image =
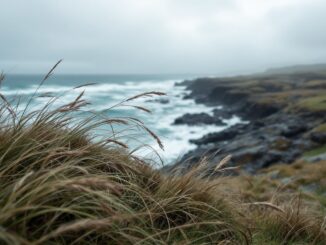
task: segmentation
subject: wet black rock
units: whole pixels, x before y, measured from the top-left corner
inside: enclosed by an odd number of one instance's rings
[[[199,145],[203,145],[213,143],[217,143],[221,141],[224,141],[231,140],[237,136],[245,132],[248,127],[248,125],[244,124],[238,124],[219,132],[216,132],[210,133],[206,135],[199,139],[195,139],[190,141],[192,143]]]
[[[220,119],[215,117],[213,117],[206,113],[202,113],[190,114],[188,113],[184,115],[176,119],[175,118],[174,124],[177,125],[184,124],[194,126],[192,125],[209,124],[213,124],[221,126],[227,125]]]
[[[326,142],[326,132],[314,132],[310,134],[310,136],[311,140],[319,144],[325,144]]]
[[[248,102],[237,105],[237,107],[233,109],[235,113],[236,114],[244,119],[251,120],[255,120],[267,117],[279,111],[280,109],[281,108],[277,105],[269,104],[259,104],[249,101]]]
[[[232,82],[232,80],[216,79],[205,78],[201,78],[194,81],[189,81],[183,83],[191,93],[186,96],[185,95],[185,99],[194,99],[196,103],[200,103],[211,106],[218,106],[222,105],[224,106],[222,111],[216,113],[222,113],[240,116],[244,119],[249,120],[253,120],[262,118],[273,114],[281,109],[278,105],[274,104],[263,103],[259,104],[254,101],[251,101],[247,92],[245,91],[235,91],[230,87],[225,86],[225,83]],[[222,114],[222,118],[224,118]]]
[[[301,123],[303,122],[298,121],[297,122],[293,122],[296,124],[292,124],[286,125],[285,129],[282,131],[282,135],[286,137],[293,137],[303,133],[307,131],[308,127],[305,125]]]
[[[312,148],[316,144],[311,140],[305,138],[305,133],[313,128],[316,125],[309,123],[308,118],[297,115],[290,115],[284,113],[280,113],[246,124],[238,124],[231,127],[220,132],[213,132],[206,135],[199,139],[190,140],[199,147],[185,155],[181,162],[187,159],[192,159],[185,163],[187,169],[197,162],[204,154],[211,157],[210,161],[213,165],[220,161],[224,156],[229,154],[233,156],[229,164],[232,166],[240,166],[247,171],[253,173],[262,168],[264,168],[276,163],[291,163],[301,156],[303,152]],[[316,140],[320,140],[318,135],[311,136]],[[212,156],[216,152],[220,152]]]
[[[213,112],[214,117],[218,118],[227,119],[231,119],[234,114],[232,111],[233,110],[223,109],[225,108],[221,108],[217,109],[214,109]]]

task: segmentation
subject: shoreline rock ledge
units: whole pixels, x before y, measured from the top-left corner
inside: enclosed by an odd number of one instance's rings
[[[185,154],[181,160],[175,164],[164,167],[162,171],[184,173],[199,163],[201,158],[205,156],[209,159],[207,175],[214,175],[213,170],[218,162],[230,153],[232,157],[228,166],[237,166],[249,173],[254,173],[263,168],[279,163],[285,163],[290,164],[314,151],[325,148],[326,136],[326,73],[313,73],[305,72],[303,73],[277,74],[265,74],[224,78],[201,78],[190,81],[185,81],[178,85],[184,85],[191,92],[184,99],[194,99],[197,103],[201,103],[215,108],[213,117],[204,113],[186,114],[175,120],[175,124],[186,124],[190,125],[203,124],[219,124],[221,119],[236,115],[250,122],[246,124],[237,124],[219,132],[212,132],[199,139],[194,139],[190,141],[196,145],[196,149]],[[320,151],[320,157],[325,156],[325,149]]]

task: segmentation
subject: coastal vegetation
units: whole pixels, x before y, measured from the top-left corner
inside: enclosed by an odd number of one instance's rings
[[[176,174],[152,168],[147,160],[136,156],[127,143],[128,134],[122,129],[118,132],[113,129],[115,125],[136,128],[151,137],[163,148],[160,138],[137,118],[109,118],[94,114],[82,119],[76,119],[75,115],[90,102],[83,99],[84,91],[74,101],[58,107],[55,106],[56,97],[50,97],[49,102],[40,109],[32,109],[28,100],[25,109],[21,110],[19,98],[11,100],[2,95],[0,90],[1,101],[0,117],[0,244],[324,244],[326,239],[325,202],[326,182],[325,184],[326,166],[325,161],[309,163],[303,159],[290,165],[276,165],[258,171],[257,175],[245,174],[226,176],[222,174],[237,167],[228,165],[231,157],[228,156],[213,164],[205,157],[201,158],[185,174]],[[137,106],[136,102],[139,97],[162,96],[160,92],[152,91],[131,97],[117,105],[127,105],[139,110],[148,112],[147,108]],[[310,99],[306,98],[299,104],[314,110],[323,110],[323,100],[319,95]],[[100,128],[105,137],[95,139],[94,132]],[[44,78],[40,87],[53,72],[55,66]],[[315,131],[324,130],[324,126],[315,126]],[[109,126],[107,131],[102,130],[101,126]]]

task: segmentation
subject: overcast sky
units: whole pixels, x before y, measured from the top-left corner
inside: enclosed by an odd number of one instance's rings
[[[59,69],[60,73],[168,73],[221,74],[257,71],[270,67],[295,64],[326,63],[326,0],[320,0],[0,0],[0,69],[7,73],[44,73],[60,58],[65,59]]]

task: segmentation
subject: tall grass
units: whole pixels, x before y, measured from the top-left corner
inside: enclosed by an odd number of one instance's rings
[[[112,127],[116,124],[135,127],[154,138],[159,145],[163,147],[159,137],[137,118],[109,118],[94,113],[85,119],[75,120],[75,113],[83,109],[88,103],[83,97],[85,92],[81,92],[74,100],[67,104],[55,107],[54,103],[58,98],[50,98],[48,103],[38,110],[32,108],[32,97],[22,111],[18,101],[10,101],[1,94],[0,118],[0,244],[250,244],[257,231],[254,220],[249,218],[249,212],[260,218],[259,223],[263,227],[278,226],[289,238],[294,239],[289,228],[283,228],[280,223],[287,227],[289,220],[276,219],[278,214],[267,218],[263,214],[250,211],[246,206],[220,191],[222,182],[200,178],[197,172],[206,164],[201,162],[200,167],[183,176],[164,175],[149,166],[145,160],[133,155],[133,151],[124,141],[119,139]],[[164,94],[157,92],[148,92],[127,99],[109,109],[113,109],[117,106],[130,106],[148,113],[148,109],[130,103],[141,97],[148,96],[159,96]],[[94,140],[94,131],[103,126],[112,126],[111,133],[99,140]],[[313,233],[309,234],[310,241],[317,243],[325,237],[320,225],[318,234]],[[56,66],[41,80],[41,86],[51,74]],[[268,237],[267,229],[257,233]],[[304,224],[295,230],[305,230]],[[221,162],[217,168],[222,167],[226,162]],[[283,232],[274,233],[283,236]],[[273,223],[263,223],[267,220]],[[37,91],[33,96],[38,96]]]
[[[110,118],[95,114],[76,122],[73,114],[86,107],[89,102],[83,99],[84,92],[79,93],[76,99],[65,105],[54,107],[57,97],[50,98],[48,103],[38,110],[32,108],[32,100],[38,95],[36,90],[35,94],[29,99],[24,109],[20,109],[19,102],[10,101],[1,94],[0,123],[0,242],[10,244],[58,244],[89,244],[98,243],[121,244],[160,244],[189,241],[204,242],[241,241],[248,242],[247,230],[239,224],[239,214],[230,210],[231,204],[222,198],[216,198],[212,191],[214,187],[206,181],[198,181],[189,177],[181,178],[164,176],[150,167],[142,160],[133,156],[127,145],[116,137],[117,133],[112,130],[109,136],[96,141],[92,139],[94,130],[104,126],[119,124],[136,127],[153,137],[163,149],[163,145],[158,136],[137,118]],[[111,110],[118,106],[129,106],[149,113],[148,109],[130,103],[141,97],[164,95],[159,92],[148,92],[131,97],[109,109]],[[59,61],[41,82],[40,87],[52,73]]]

